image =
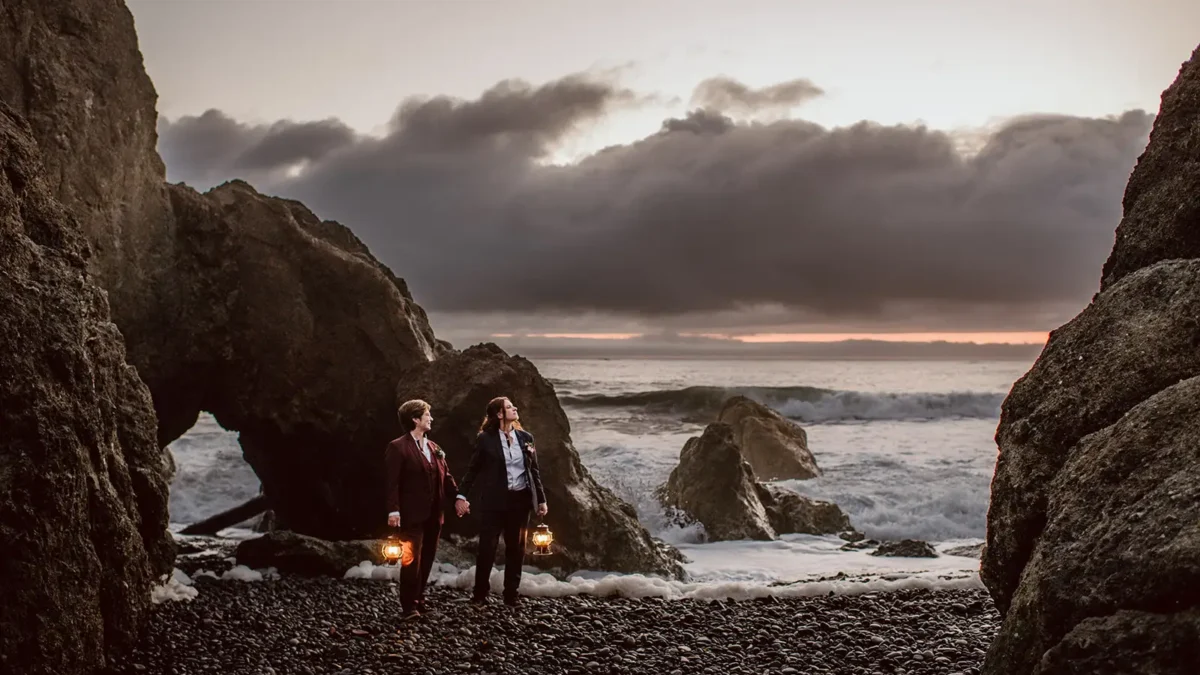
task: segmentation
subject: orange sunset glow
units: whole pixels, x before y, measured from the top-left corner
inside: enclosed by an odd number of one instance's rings
[[[937,342],[991,344],[1043,344],[1048,338],[1048,332],[970,332],[948,333],[924,332],[902,333],[769,333],[738,335],[714,333],[683,333],[680,337],[702,338],[750,343],[789,343],[835,342],[853,340],[869,340],[889,342]],[[524,336],[531,338],[597,340],[627,340],[644,336],[644,333],[532,333]],[[506,338],[515,337],[513,333],[493,333],[492,338]]]
[[[537,333],[525,335],[527,337],[553,339],[581,339],[604,340],[626,340],[643,336],[643,333]],[[496,334],[492,337],[500,337],[505,336],[500,334]],[[511,337],[511,333],[506,336]]]
[[[732,336],[736,340],[749,343],[806,342],[831,342],[851,340],[871,340],[891,342],[937,342],[995,344],[1039,344],[1047,341],[1048,332],[984,332],[946,333],[926,332],[922,333],[772,333]]]

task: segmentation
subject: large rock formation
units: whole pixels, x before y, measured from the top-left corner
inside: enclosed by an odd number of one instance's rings
[[[733,428],[729,424],[715,423],[707,426],[701,436],[688,439],[681,451],[679,463],[656,493],[664,506],[681,511],[702,524],[708,541],[737,540],[775,540],[778,535],[790,533],[831,534],[851,529],[850,521],[835,504],[810,499],[776,487],[758,483],[753,470],[738,445]]]
[[[445,351],[402,281],[376,261],[345,227],[320,220],[298,203],[259,195],[245,183],[234,182],[202,196],[185,186],[168,186],[156,148],[156,94],[143,68],[131,15],[119,0],[8,0],[0,14],[0,95],[27,116],[44,151],[54,192],[81,218],[94,252],[89,265],[109,294],[114,319],[126,339],[129,358],[151,390],[160,423],[158,438],[163,447],[188,430],[201,410],[211,411],[224,427],[239,431],[247,458],[258,473],[282,526],[325,537],[368,535],[378,520],[383,498],[377,489],[381,448],[397,432],[392,395],[400,371]]]
[[[1000,449],[993,484],[981,574],[1005,620],[983,667],[986,673],[1116,672],[1193,673],[1200,653],[1200,390],[1200,140],[1200,48],[1165,93],[1150,141],[1128,183],[1114,250],[1104,267],[1102,290],[1079,316],[1053,333],[1037,363],[1013,388],[1004,404],[996,438]]]
[[[245,456],[259,477],[281,527],[328,539],[372,536],[383,522],[382,449],[398,432],[393,393],[401,372],[448,350],[434,338],[423,310],[412,299],[404,283],[373,258],[349,230],[333,222],[323,222],[297,202],[264,196],[238,180],[201,195],[184,186],[170,186],[176,224],[176,283],[163,291],[181,316],[177,325],[139,327],[156,338],[146,341],[139,369],[154,395],[160,421],[160,441],[165,445],[191,428],[201,410],[210,411],[223,427],[238,431]]]
[[[154,413],[149,392],[126,360],[121,335],[110,320],[106,296],[87,272],[88,249],[75,219],[52,198],[29,126],[11,109],[0,102],[0,493],[0,672],[65,674],[89,672],[131,644],[150,598],[152,581],[170,571],[174,552],[167,527],[167,491],[172,467],[157,443]]]
[[[478,345],[418,366],[403,374],[395,398],[399,402],[417,397],[431,403],[434,421],[430,436],[444,448],[453,475],[463,477],[488,402],[495,396],[508,396],[519,409],[522,425],[534,435],[549,511],[545,519],[555,535],[555,555],[528,559],[528,563],[563,568],[657,573],[678,578],[684,574],[677,561],[638,524],[636,510],[594,480],[582,464],[570,438],[570,426],[553,389],[528,360],[508,355],[494,344]],[[447,510],[446,531],[469,536],[476,534],[477,522],[473,515],[461,520]]]
[[[123,332],[132,361],[142,369],[137,357],[144,337],[134,328],[176,318],[157,299],[173,262],[172,247],[173,226],[166,191],[164,166],[157,152],[157,94],[144,68],[132,16],[121,0],[5,0],[0,8],[0,97],[27,119],[40,148],[48,182],[55,196],[76,215],[93,250],[88,266],[109,296],[113,319]]]
[[[808,479],[820,476],[821,472],[807,444],[807,435],[803,428],[766,406],[743,396],[735,396],[726,401],[719,414],[717,421],[729,425],[733,428],[735,439],[745,458],[760,479],[769,481],[792,479]]]

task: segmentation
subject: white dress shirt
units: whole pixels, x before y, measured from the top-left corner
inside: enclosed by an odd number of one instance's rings
[[[501,430],[500,437],[506,465],[506,471],[509,490],[524,490],[528,485],[523,455],[515,431],[511,430],[507,433]]]
[[[432,458],[428,443],[428,439],[423,436],[418,438],[410,433],[425,457],[426,461],[432,463]]]
[[[508,488],[512,490],[520,490],[529,486],[528,478],[526,474],[523,457],[515,430],[510,430],[507,434],[501,429],[499,433],[502,451],[505,459]],[[459,493],[456,499],[466,501],[466,497]]]
[[[423,436],[419,438],[410,432],[410,435],[417,444],[417,445],[422,452],[427,462],[432,463],[432,458],[428,443],[428,439]],[[389,516],[399,516],[399,511],[389,512]]]

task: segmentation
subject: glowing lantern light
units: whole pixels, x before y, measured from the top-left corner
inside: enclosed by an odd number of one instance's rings
[[[538,525],[531,538],[534,548],[533,555],[551,555],[551,545],[553,541],[553,535],[549,528],[546,524],[543,523]]]
[[[381,547],[381,552],[382,556],[388,564],[395,564],[399,562],[401,566],[407,566],[412,562],[413,556],[411,544],[394,535],[387,538],[383,543]]]

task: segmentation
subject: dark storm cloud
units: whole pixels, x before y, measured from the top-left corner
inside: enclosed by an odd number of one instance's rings
[[[978,154],[960,154],[961,139],[926,128],[862,123],[832,130],[801,120],[741,124],[710,110],[663,122],[661,130],[634,143],[608,148],[572,166],[543,162],[565,135],[616,108],[637,103],[632,94],[605,83],[574,76],[541,87],[506,81],[472,102],[440,98],[404,102],[384,138],[360,137],[320,156],[300,141],[272,167],[257,166],[262,189],[303,200],[321,216],[349,224],[380,258],[408,280],[419,302],[434,311],[600,312],[626,316],[717,312],[745,317],[755,306],[813,321],[921,325],[927,317],[971,331],[981,323],[1027,330],[1046,328],[1045,319],[1078,310],[1096,288],[1100,265],[1111,247],[1125,181],[1148,134],[1151,116],[1136,110],[1111,119],[1041,116],[1017,119],[976,140]],[[212,183],[244,174],[245,154],[262,146],[272,127],[248,127],[211,113],[164,124],[160,144],[173,179],[200,173]],[[300,156],[312,160],[300,176],[286,179],[279,170]]]
[[[748,113],[763,110],[784,110],[792,108],[806,101],[823,95],[824,91],[807,79],[797,79],[757,89],[751,88],[743,83],[727,77],[714,77],[703,81],[695,88],[691,102],[693,106],[731,112]]]
[[[685,131],[698,134],[713,133],[721,133],[731,130],[735,125],[734,121],[729,117],[715,111],[707,109],[692,110],[683,118],[670,118],[662,123],[662,132],[676,132]]]
[[[403,103],[392,120],[391,128],[396,137],[439,151],[472,147],[477,143],[489,144],[518,142],[518,150],[535,154],[583,122],[596,118],[616,105],[635,102],[637,98],[632,92],[579,76],[571,76],[537,88],[518,80],[505,81],[488,90],[477,101],[463,101],[441,96],[430,99],[413,99]]]
[[[290,121],[278,121],[268,125],[252,125],[240,123],[217,110],[210,110],[198,116],[190,116],[171,121],[160,117],[159,124],[160,137],[170,138],[169,142],[160,142],[159,148],[173,180],[199,185],[207,185],[225,180],[233,174],[253,179],[268,180],[272,171],[286,169],[303,162],[319,160],[330,152],[353,142],[356,134],[349,127],[337,120],[298,123]]]

